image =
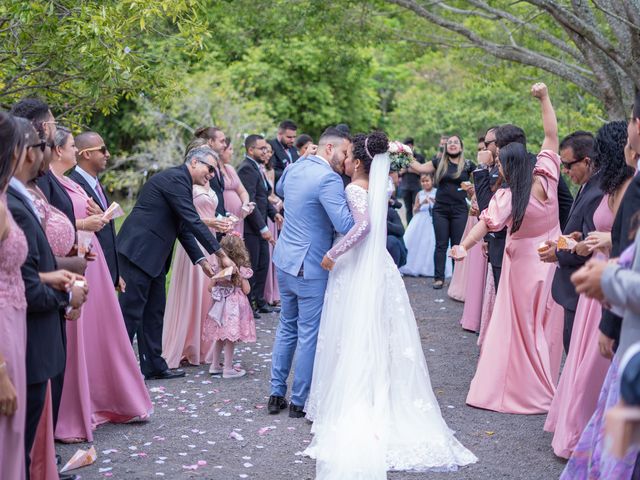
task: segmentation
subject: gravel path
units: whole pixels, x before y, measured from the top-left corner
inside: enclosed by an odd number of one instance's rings
[[[197,478],[221,480],[238,479],[314,479],[314,461],[299,454],[310,440],[310,425],[303,419],[291,419],[285,414],[271,416],[266,413],[271,349],[277,323],[276,315],[264,315],[258,322],[258,342],[240,347],[236,357],[250,373],[242,379],[226,380],[209,377],[206,366],[186,368],[187,376],[179,380],[147,382],[156,411],[149,423],[100,426],[96,432],[94,444],[99,457],[95,464],[76,471],[84,479],[142,479],[161,478],[176,479]],[[391,472],[388,479],[448,479],[554,479],[560,476],[564,463],[554,456],[550,447],[551,435],[542,431],[545,416],[541,415],[526,416],[499,414],[467,407],[464,402],[477,359],[476,335],[461,330],[458,323],[463,305],[448,299],[446,290],[432,291],[429,279],[406,278],[406,283],[419,326],[433,387],[448,425],[457,432],[457,437],[480,458],[478,463],[451,473],[417,473]],[[64,462],[79,448],[89,448],[85,445],[57,445]]]

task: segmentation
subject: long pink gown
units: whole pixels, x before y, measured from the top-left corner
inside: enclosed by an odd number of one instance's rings
[[[44,407],[38,424],[33,446],[31,451],[30,478],[34,480],[58,480],[59,476],[56,460],[53,419],[53,409],[51,395],[51,385],[48,381]],[[37,210],[42,220],[42,224],[52,251],[56,257],[66,257],[74,246],[76,236],[75,228],[65,214],[47,202],[46,197],[36,186],[29,188]]]
[[[487,275],[485,285],[485,289],[483,298],[480,327],[477,343],[478,346],[482,346],[494,307],[496,294],[493,275],[490,263],[487,268]]]
[[[272,261],[274,246],[270,244],[269,247],[269,266],[266,281],[265,283],[264,296],[265,301],[269,304],[273,304],[280,301],[280,295],[276,272]],[[276,224],[271,219],[267,219],[267,225],[275,240],[277,241],[278,235],[278,229]],[[274,207],[279,214],[282,207],[281,200],[278,204],[274,204]],[[274,188],[272,179],[267,173],[266,177],[272,188]]]
[[[191,365],[198,365],[202,363],[209,363],[207,356],[211,349],[211,341],[204,338],[202,334],[205,319],[211,303],[208,287],[208,279],[200,267],[193,264],[181,244],[178,243],[172,265],[172,273],[167,298],[163,329],[163,356],[170,368],[177,368],[184,357]],[[202,218],[214,218],[218,201],[216,194],[211,189],[195,185],[193,189],[193,200],[197,211]],[[210,263],[217,266],[217,257],[210,254],[207,258]],[[215,236],[215,231],[211,230]]]
[[[581,295],[578,302],[571,338],[571,344],[560,380],[543,430],[555,433],[551,444],[558,457],[569,458],[589,420],[595,411],[600,391],[611,362],[600,354],[598,343],[602,306],[597,300]],[[608,204],[609,195],[605,195],[594,214],[593,221],[598,232],[610,232],[613,225],[614,215]],[[598,250],[593,255],[593,259],[608,260],[608,253]]]
[[[480,244],[476,244],[469,252],[465,261],[456,263],[447,292],[448,296],[457,301],[466,302],[466,291],[469,275],[472,268],[471,264],[476,265],[478,258],[483,257]],[[463,239],[478,221],[477,217],[469,215],[463,236]]]
[[[0,478],[21,480],[25,478],[24,445],[26,401],[26,308],[25,289],[20,268],[26,259],[28,251],[27,241],[22,231],[12,218],[8,208],[6,208],[10,228],[7,238],[0,242],[0,350],[6,363],[6,371],[16,391],[17,397],[17,411],[11,416],[0,415]],[[6,206],[6,197],[2,194],[0,201]]]
[[[534,173],[542,180],[548,198],[543,203],[531,195],[520,229],[514,234],[508,233],[502,268],[501,282],[480,355],[476,373],[471,383],[466,402],[472,406],[505,413],[526,414],[546,413],[549,409],[555,390],[562,354],[563,311],[552,299],[551,286],[556,265],[540,262],[537,250],[538,245],[544,241],[558,238],[560,231],[558,216],[557,186],[560,173],[558,154],[543,150],[538,156]],[[511,190],[499,189],[481,216],[492,231],[499,231],[505,226],[511,227]]]
[[[241,219],[245,216],[242,210],[242,201],[236,189],[242,184],[233,166],[225,163],[224,168],[225,188],[223,192],[224,204],[226,211]],[[234,227],[234,230],[242,236],[244,232],[244,221],[240,220]]]
[[[108,422],[122,423],[147,419],[153,410],[149,395],[139,369],[135,355],[130,343],[110,273],[98,239],[94,234],[92,240],[92,251],[96,256],[95,260],[88,263],[85,274],[90,290],[87,300],[82,307],[80,318],[76,321],[67,322],[67,358],[60,410],[54,437],[60,440],[80,438],[93,441],[93,431],[97,426]],[[80,219],[86,218],[88,197],[82,187],[66,177],[58,177],[73,202],[75,218]]]
[[[468,263],[466,269],[465,302],[462,316],[460,322],[463,329],[479,333],[481,321],[484,294],[486,287],[488,258],[483,254],[481,244],[477,244],[472,248],[467,257],[462,263]]]

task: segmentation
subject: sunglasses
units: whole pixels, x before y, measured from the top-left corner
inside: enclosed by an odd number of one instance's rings
[[[28,146],[28,148],[38,148],[43,152],[45,151],[47,144],[47,142],[46,141],[42,141],[42,142]]]
[[[201,163],[207,166],[208,168],[208,172],[211,174],[213,174],[215,170],[215,167],[212,165],[200,159],[197,159],[197,162]]]
[[[562,167],[569,171],[571,170],[573,165],[581,162],[585,160],[587,158],[583,158],[583,159],[576,160],[572,162],[560,162]]]
[[[103,146],[86,148],[78,152],[78,156],[86,152],[96,151],[100,151],[103,155],[105,155],[108,149],[105,145],[101,145]]]

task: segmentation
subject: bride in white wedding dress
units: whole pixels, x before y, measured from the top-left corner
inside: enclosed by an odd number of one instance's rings
[[[344,164],[353,181],[346,189],[346,197],[357,225],[338,241],[323,260],[323,266],[333,268],[328,281],[318,339],[311,390],[306,406],[307,418],[313,421],[312,431],[314,438],[304,453],[316,459],[316,478],[331,480],[384,480],[388,470],[426,471],[431,470],[447,471],[476,462],[477,458],[458,441],[443,419],[432,388],[416,322],[402,278],[386,249],[387,185],[390,163],[387,138],[381,131],[354,137],[353,157]]]

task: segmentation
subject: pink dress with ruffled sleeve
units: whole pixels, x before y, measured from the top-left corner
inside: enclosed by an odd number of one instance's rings
[[[544,413],[548,411],[556,388],[563,348],[562,343],[563,311],[552,299],[551,286],[556,265],[540,262],[537,250],[539,243],[559,237],[557,186],[559,178],[559,157],[555,152],[544,151],[539,154],[534,172],[542,181],[548,199],[543,202],[531,195],[520,229],[511,235],[511,190],[499,189],[481,216],[491,231],[499,231],[505,226],[509,227],[505,249],[500,286],[482,347],[475,375],[471,383],[466,402],[472,406],[505,413],[526,414]]]
[[[16,390],[18,409],[12,416],[0,415],[0,478],[21,480],[25,477],[24,454],[24,442],[26,403],[26,309],[25,289],[20,268],[26,259],[28,251],[27,241],[22,231],[14,221],[7,207],[6,209],[10,230],[7,237],[0,241],[0,351],[4,357],[7,373]],[[6,198],[2,194],[0,201],[6,207]]]

